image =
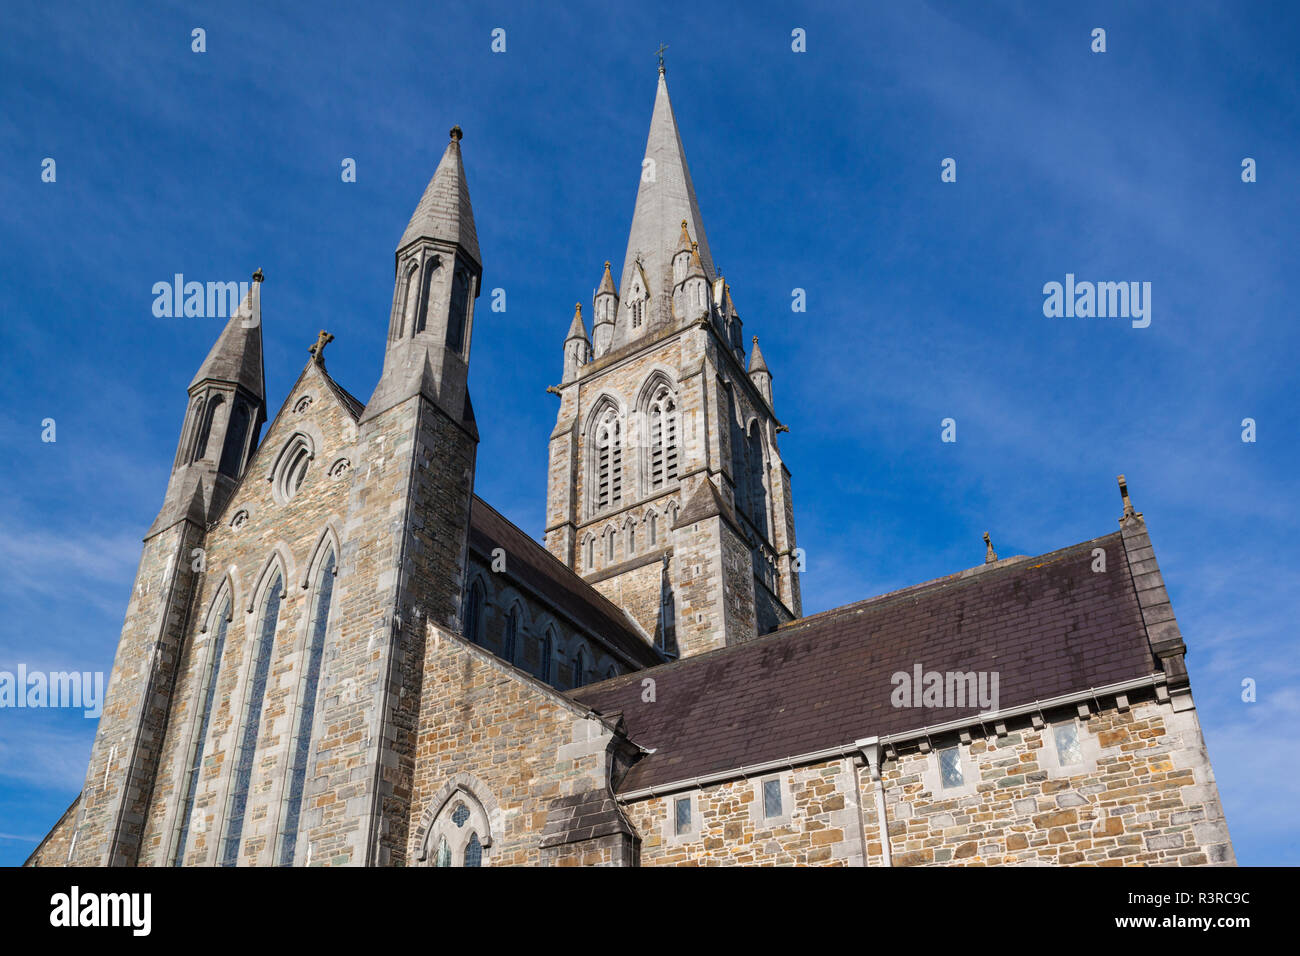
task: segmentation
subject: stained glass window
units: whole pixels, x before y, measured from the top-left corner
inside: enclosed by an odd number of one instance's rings
[[[280,866],[290,866],[293,862],[309,756],[312,730],[327,625],[329,616],[335,572],[335,558],[332,551],[321,568],[311,626],[301,707],[297,730],[290,749],[293,763],[289,783],[289,793],[284,832],[281,845]]]
[[[961,760],[961,752],[959,747],[953,747],[940,751],[938,756],[941,776],[942,786],[948,788],[961,786],[964,782],[964,775]]]
[[[260,621],[260,633],[253,651],[255,655],[237,756],[234,763],[234,776],[221,858],[221,866],[233,866],[237,864],[242,835],[242,831],[261,717],[283,590],[282,579],[277,571],[267,592]]]
[[[463,827],[464,823],[469,819],[470,813],[464,803],[458,803],[453,811],[452,818],[457,827]]]
[[[1075,723],[1071,722],[1066,724],[1057,725],[1054,729],[1054,733],[1058,756],[1061,766],[1066,766],[1081,763],[1083,759],[1078,738],[1078,728]]]
[[[466,847],[464,857],[464,867],[482,867],[482,847],[478,837],[477,833],[473,833]]]
[[[228,595],[216,617],[211,646],[204,667],[204,677],[198,688],[203,701],[196,736],[193,743],[188,772],[183,783],[185,790],[181,815],[182,823],[172,864],[179,867],[183,862],[198,787],[203,754],[214,701],[216,687],[232,603]]]
[[[451,867],[451,851],[445,835],[440,841],[436,855],[435,862],[435,866],[440,867]]]
[[[768,818],[782,816],[782,798],[779,780],[768,780],[763,783],[764,816]]]

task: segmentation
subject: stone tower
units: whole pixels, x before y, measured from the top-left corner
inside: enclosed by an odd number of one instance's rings
[[[458,633],[478,435],[466,386],[474,308],[481,276],[480,254],[460,149],[461,129],[454,126],[444,154],[396,250],[395,285],[383,371],[359,421],[355,470],[348,494],[339,580],[339,627],[326,651],[325,680],[332,689],[324,698],[304,824],[315,857],[337,865],[383,865],[404,863],[426,632]]]
[[[260,306],[261,270],[257,271],[246,299],[227,324],[190,385],[188,407],[163,506],[147,534],[106,694],[106,704],[97,730],[69,860],[78,865],[135,865],[140,855],[141,839],[172,703],[178,652],[183,642],[195,587],[205,568],[204,547],[208,524],[219,514],[244,471],[266,418]]]
[[[745,640],[801,615],[789,473],[779,454],[770,372],[757,347],[747,370],[740,321],[727,281],[716,273],[661,66],[626,254],[617,288],[607,262],[593,302],[593,336],[589,346],[579,313],[566,337],[558,419],[550,440],[546,542],[551,552],[635,617],[670,654],[689,655]]]

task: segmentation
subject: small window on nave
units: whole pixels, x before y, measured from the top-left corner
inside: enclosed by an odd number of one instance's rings
[[[442,807],[429,829],[424,846],[434,848],[430,864],[437,867],[482,867],[489,847],[490,823],[482,804],[464,787],[457,789]]]

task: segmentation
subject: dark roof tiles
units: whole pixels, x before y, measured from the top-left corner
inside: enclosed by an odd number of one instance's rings
[[[982,707],[894,707],[894,673],[972,671],[998,674],[998,708],[1004,709],[1150,675],[1155,669],[1119,533],[1036,558],[1020,559],[939,580],[792,622],[774,633],[755,640],[571,691],[572,698],[600,712],[621,711],[631,740],[654,751],[631,768],[620,789],[626,792],[852,744],[855,739],[908,732],[977,714]],[[1109,558],[1108,572],[1092,572],[1092,550],[1103,546]],[[642,701],[642,680],[655,679],[655,701]]]

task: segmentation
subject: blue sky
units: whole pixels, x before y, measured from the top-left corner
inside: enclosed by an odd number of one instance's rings
[[[45,4],[6,11],[0,35],[0,350],[0,453],[0,669],[109,670],[144,533],[160,506],[192,376],[220,328],[220,319],[154,318],[152,285],[179,272],[198,281],[241,280],[262,266],[268,402],[277,409],[322,326],[338,337],[327,353],[331,373],[364,400],[378,376],[392,290],[394,248],[456,122],[460,126],[488,288],[505,288],[508,310],[476,321],[471,383],[481,434],[477,491],[531,534],[541,533],[553,396],[574,300],[589,301],[606,259],[622,263],[655,86],[655,47],[667,42],[668,81],[713,254],[772,370],[784,459],[791,469],[808,613],[979,564],[987,529],[1001,555],[1041,553],[1116,530],[1119,472],[1146,518],[1187,645],[1196,702],[1241,863],[1300,863],[1300,665],[1294,652],[1300,600],[1294,298],[1300,17],[1293,4],[908,3],[455,5],[303,4],[296,14],[260,5]],[[80,789],[95,723],[74,712],[0,710],[0,864],[19,864]],[[1044,318],[1042,286],[1069,273],[1081,279],[1152,282],[1152,322]],[[940,419],[957,420],[958,442],[940,442]],[[957,183],[940,183],[942,158],[957,159]],[[1107,29],[1107,53],[1090,52],[1092,28]],[[1258,161],[1258,183],[1241,182],[1242,158]],[[206,29],[207,53],[191,53],[192,28]],[[792,288],[806,289],[807,313],[791,312]],[[357,183],[340,181],[343,158],[357,160]],[[1257,420],[1258,441],[1240,441],[1244,417]],[[42,419],[56,419],[57,442],[41,442]],[[44,157],[56,159],[57,182],[40,181]],[[791,51],[792,29],[806,30],[807,53]],[[1240,700],[1244,678],[1257,680],[1257,702]],[[506,53],[489,50],[496,27],[506,29]]]

